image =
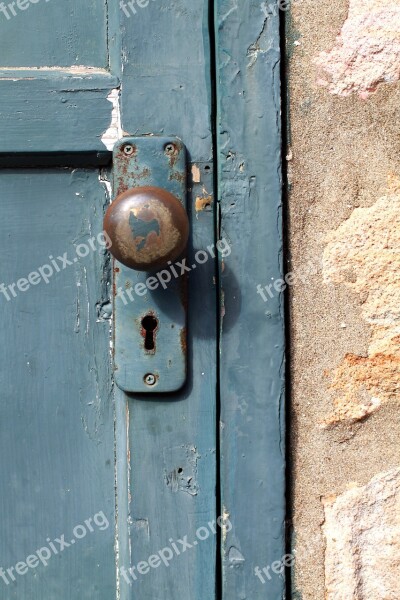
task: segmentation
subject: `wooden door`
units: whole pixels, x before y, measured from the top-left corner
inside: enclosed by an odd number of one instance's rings
[[[0,296],[2,315],[0,422],[1,465],[0,584],[2,599],[191,600],[284,598],[284,575],[273,572],[264,585],[255,572],[284,557],[284,348],[282,294],[274,293],[266,303],[257,288],[279,278],[282,268],[280,170],[279,29],[277,14],[267,17],[257,2],[186,0],[87,1],[21,0],[0,8],[0,185],[2,258]],[[167,395],[126,395],[114,383],[110,343],[112,327],[112,263],[101,221],[112,198],[112,146],[124,136],[178,136],[188,149],[188,198],[191,232],[188,264],[195,264],[195,253],[220,242],[218,253],[189,273],[188,382],[180,392]]]

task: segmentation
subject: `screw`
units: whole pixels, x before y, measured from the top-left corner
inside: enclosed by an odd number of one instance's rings
[[[123,148],[123,150],[124,154],[128,156],[133,154],[134,152],[134,146],[130,144],[126,144]]]
[[[169,143],[165,146],[165,154],[169,155],[167,156],[172,156],[176,154],[177,154],[178,150],[175,144]]]
[[[145,374],[144,380],[145,384],[149,386],[154,386],[156,383],[156,379],[155,375],[151,374],[147,374],[146,376]]]

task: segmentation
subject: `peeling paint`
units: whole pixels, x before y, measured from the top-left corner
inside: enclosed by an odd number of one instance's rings
[[[197,479],[197,464],[200,457],[195,446],[189,446],[183,445],[177,447],[169,448],[164,450],[164,477],[165,483],[170,490],[175,493],[179,492],[183,492],[195,497],[199,490]]]
[[[245,559],[243,555],[240,551],[239,549],[234,546],[233,546],[229,548],[228,557],[229,562],[234,565],[240,564],[245,562]]]
[[[89,79],[93,76],[110,75],[109,71],[106,69],[81,65],[73,65],[69,67],[61,66],[48,67],[50,66],[37,67],[33,66],[28,67],[24,66],[20,67],[16,66],[12,67],[0,66],[0,71],[5,73],[10,72],[21,72],[21,77],[8,77],[2,76],[0,77],[1,81],[9,80],[14,81],[26,81],[35,80],[38,74],[41,73],[45,74],[50,72],[54,72],[61,75],[70,75],[72,79]],[[28,75],[32,72],[32,76]]]
[[[317,83],[326,87],[331,94],[342,96],[348,96],[353,93],[358,93],[362,99],[366,99],[369,95],[377,90],[379,84],[397,82],[400,77],[400,6],[397,0],[350,0],[348,17],[344,24],[332,50],[328,52],[323,52],[314,60],[320,71]]]
[[[132,524],[136,530],[144,531],[147,539],[150,539],[150,528],[149,521],[146,517],[141,519],[134,519]]]
[[[213,200],[212,196],[207,195],[205,196],[200,196],[196,197],[195,204],[195,208],[196,212],[199,212],[205,210],[210,209],[213,202]]]
[[[253,67],[257,61],[260,54],[264,54],[271,49],[271,38],[267,35],[267,31],[269,23],[268,16],[263,21],[261,30],[255,42],[248,47],[247,52],[247,56],[250,60],[248,67],[249,69]]]
[[[192,167],[192,179],[193,183],[200,183],[201,181],[201,173],[200,169],[197,165],[193,164]]]
[[[102,134],[101,140],[108,150],[112,151],[115,144],[123,135],[121,121],[120,98],[120,91],[117,87],[110,92],[107,99],[112,104],[111,119],[110,125],[108,129]]]
[[[224,506],[222,510],[222,516],[221,514],[222,519],[222,523],[221,527],[222,533],[222,541],[224,545],[226,545],[227,537],[228,530],[227,525],[230,521],[230,514],[226,507]]]
[[[99,175],[99,179],[100,183],[104,186],[106,192],[107,202],[109,205],[112,201],[112,185],[107,172],[105,169],[101,169]]]

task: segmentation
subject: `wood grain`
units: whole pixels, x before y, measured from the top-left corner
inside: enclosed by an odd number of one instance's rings
[[[0,596],[6,600],[57,598],[111,599],[115,593],[114,526],[114,433],[109,352],[109,323],[102,308],[107,301],[105,284],[105,256],[101,247],[75,262],[77,246],[102,230],[102,216],[105,196],[95,171],[50,169],[2,171],[0,175],[1,231],[1,283],[12,284],[49,263],[49,256],[58,257],[67,252],[71,264],[49,278],[48,285],[43,281],[23,292],[16,288],[17,296],[9,301],[1,293],[2,335],[0,366],[0,471],[1,483],[0,506],[0,566],[6,569],[25,559],[52,540],[64,534],[67,542],[73,540],[73,528],[103,510],[110,526],[103,531],[97,528],[58,555],[52,554],[47,567],[41,564],[7,585],[0,579]]]
[[[170,545],[169,541],[188,536],[188,542],[196,541],[196,530],[216,518],[216,390],[217,354],[216,331],[217,290],[215,283],[216,265],[211,256],[209,261],[189,274],[189,384],[179,393],[163,396],[117,396],[117,429],[127,431],[124,438],[117,440],[119,495],[118,505],[121,566],[129,567]],[[189,195],[192,234],[189,264],[194,264],[194,250],[205,249],[215,241],[214,210],[195,211],[196,198],[204,195],[204,188],[213,197],[210,50],[208,20],[208,2],[204,0],[158,0],[129,18],[122,16],[122,51],[126,58],[122,80],[122,127],[131,134],[140,135],[148,133],[178,136],[188,148],[189,160],[199,168],[200,178]],[[173,559],[169,567],[162,565],[129,584],[120,577],[121,599],[210,600],[215,599],[216,563],[216,534],[210,537]]]
[[[219,192],[221,219],[221,236],[228,239],[232,249],[221,273],[221,290],[224,299],[221,347],[220,381],[221,399],[221,487],[222,509],[229,517],[233,527],[222,541],[223,600],[261,599],[270,598],[276,600],[284,598],[284,577],[275,574],[263,585],[253,569],[267,567],[282,559],[284,552],[285,487],[284,384],[284,316],[282,294],[277,294],[266,304],[257,292],[257,284],[265,285],[282,276],[280,80],[279,17],[269,16],[267,20],[258,2],[248,1],[236,4],[229,0],[218,0],[216,4]]]

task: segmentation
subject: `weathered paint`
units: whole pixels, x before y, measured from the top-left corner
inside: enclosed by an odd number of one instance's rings
[[[63,68],[88,66],[105,69],[109,66],[108,21],[108,1],[88,0],[84,3],[74,0],[68,3],[53,2],[52,0],[34,0],[34,2],[22,2],[14,4],[14,13],[9,7],[11,3],[6,1],[0,15],[0,66],[16,68],[26,67],[35,69],[44,67]]]
[[[17,168],[0,172],[3,255],[0,281],[10,285],[47,265],[54,271],[47,285],[44,281],[8,300],[2,295],[1,415],[1,535],[0,566],[6,569],[20,563],[53,540],[56,552],[63,535],[68,545],[44,563],[7,583],[1,578],[0,596],[6,600],[41,599],[46,596],[110,599],[117,596],[115,542],[115,460],[112,376],[109,346],[111,307],[109,295],[109,260],[104,247],[98,246],[82,259],[76,249],[101,233],[105,199],[103,184],[105,171],[65,168],[69,165],[99,166],[110,161],[111,155],[101,139],[111,120],[110,92],[120,84],[117,76],[108,71],[109,59],[115,65],[115,46],[106,36],[106,5],[91,1],[85,4],[33,4],[13,20],[1,23],[0,114],[1,130],[0,165]],[[74,529],[101,511],[108,517],[106,530],[93,530],[71,544]],[[67,251],[69,258],[65,268],[59,260]],[[41,166],[30,171],[16,167]],[[51,21],[56,13],[58,27]]]
[[[223,588],[222,596],[225,600],[283,598],[285,584],[283,575],[274,575],[265,587],[253,572],[258,565],[261,569],[281,560],[285,552],[284,538],[285,502],[285,467],[284,322],[282,294],[277,294],[268,305],[268,311],[256,290],[260,281],[282,277],[281,181],[280,166],[280,65],[279,20],[277,15],[266,18],[257,2],[236,3],[231,0],[219,0],[216,4],[218,105],[218,136],[220,236],[228,239],[232,249],[221,273],[221,291],[224,300],[222,324],[220,371],[221,421],[221,487],[222,505],[229,514],[233,528],[228,531],[222,545]]]
[[[73,71],[33,70],[27,71],[0,71],[0,123],[2,134],[0,141],[0,152],[8,155],[8,163],[19,165],[23,161],[34,161],[34,154],[50,155],[56,153],[66,154],[70,153],[90,155],[103,162],[105,153],[110,157],[106,147],[101,138],[110,123],[110,104],[108,97],[112,89],[118,87],[118,78],[106,72],[100,73],[89,71],[83,74],[77,74]],[[48,163],[46,158],[41,164]]]
[[[77,247],[101,231],[105,196],[95,171],[59,169],[37,169],[33,170],[3,170],[0,175],[2,261],[0,281],[8,285],[38,270],[43,265],[50,265],[49,256],[56,258],[67,252],[71,264],[55,272],[47,284],[43,281],[7,301],[1,293],[2,339],[0,365],[1,390],[0,419],[1,460],[0,529],[0,566],[7,570],[40,548],[64,534],[68,544],[71,540],[74,527],[103,510],[110,525],[104,532],[97,529],[50,559],[47,567],[41,564],[9,584],[0,580],[0,597],[5,600],[40,599],[47,597],[111,599],[115,595],[114,552],[114,428],[111,373],[109,353],[108,273],[105,248],[98,246],[85,257],[78,259]]]
[[[215,261],[210,257],[209,261],[188,274],[189,284],[187,301],[189,310],[188,339],[189,372],[187,385],[178,393],[157,396],[117,395],[117,431],[128,430],[124,443],[117,439],[118,482],[118,516],[120,540],[119,564],[128,568],[168,545],[170,539],[176,540],[187,535],[189,542],[196,539],[196,530],[216,518],[216,381],[217,359],[216,330],[217,289],[212,280],[216,273]],[[135,135],[149,134],[179,137],[187,148],[189,161],[199,169],[193,181],[189,178],[188,206],[191,217],[191,235],[188,264],[195,264],[194,253],[215,242],[214,211],[201,211],[195,219],[195,198],[201,195],[203,187],[213,193],[212,155],[211,90],[208,0],[158,0],[129,18],[121,11],[123,37],[122,54],[126,59],[123,70],[121,93],[121,116],[123,129]],[[167,568],[163,565],[130,584],[120,576],[121,600],[131,600],[161,597],[165,600],[211,600],[215,597],[216,577],[216,535],[212,535],[174,559]]]
[[[123,136],[121,121],[120,98],[120,88],[116,88],[111,90],[106,99],[111,103],[112,107],[111,120],[110,124],[106,131],[102,134],[101,139],[102,142],[110,152],[113,150],[114,146]]]
[[[76,265],[53,292],[51,287],[36,288],[33,313],[28,295],[12,305],[15,314],[6,322],[9,340],[16,322],[25,325],[4,349],[6,402],[4,424],[5,454],[13,459],[5,464],[2,541],[10,552],[11,565],[25,557],[25,539],[12,537],[16,529],[26,531],[26,511],[31,512],[29,538],[40,542],[43,530],[72,527],[100,509],[110,515],[110,528],[93,539],[89,536],[67,556],[41,572],[34,582],[22,578],[10,592],[10,599],[59,594],[60,585],[68,597],[130,600],[162,596],[163,600],[213,600],[218,593],[217,535],[212,535],[164,566],[128,583],[119,568],[130,568],[179,538],[196,539],[196,531],[217,519],[217,298],[219,294],[214,257],[190,272],[188,293],[189,321],[187,350],[190,361],[188,384],[178,393],[157,396],[129,395],[112,386],[108,352],[110,263],[104,254],[91,256],[87,266]],[[204,0],[157,1],[128,19],[117,5],[106,15],[106,5],[96,3],[95,34],[75,47],[74,68],[57,59],[65,39],[50,60],[31,58],[32,65],[16,60],[0,72],[0,122],[2,129],[0,159],[13,166],[40,165],[42,169],[3,173],[5,214],[5,277],[18,278],[21,267],[39,265],[51,239],[61,256],[70,244],[100,230],[110,172],[66,169],[66,165],[102,166],[111,160],[111,145],[124,130],[133,135],[177,135],[187,147],[192,170],[189,199],[192,226],[189,264],[195,264],[195,253],[214,245],[217,204],[214,200],[211,40],[209,2]],[[258,298],[251,281],[264,268],[280,273],[279,126],[279,60],[277,20],[265,22],[257,6],[227,7],[222,1],[220,42],[242,67],[232,85],[230,68],[221,54],[220,114],[227,133],[220,136],[223,229],[237,250],[245,240],[257,239],[257,247],[237,252],[221,271],[227,301],[222,344],[222,413],[225,429],[223,437],[222,522],[224,598],[263,597],[252,566],[282,557],[283,496],[282,320],[280,299],[275,303],[271,320],[260,326]],[[248,112],[239,95],[242,82],[252,104]],[[274,581],[270,590],[277,598],[282,596],[282,581]],[[251,342],[258,359],[256,368],[246,346]],[[253,135],[268,140],[266,148],[254,144]],[[239,286],[247,306],[240,308],[236,298]],[[265,343],[260,331],[272,336],[276,347]],[[231,37],[231,27],[238,32],[240,20],[247,29]],[[21,362],[28,337],[26,372]],[[182,185],[182,176],[179,172],[170,185]],[[11,377],[12,367],[18,368],[18,380]],[[256,513],[266,514],[261,525]],[[273,483],[267,490],[267,474]]]
[[[119,84],[118,77],[122,71],[120,52],[119,6],[91,0],[83,4],[74,0],[67,4],[40,0],[34,3],[23,2],[25,9],[17,10],[16,16],[5,17],[10,3],[5,2],[5,11],[0,12],[0,125],[2,133],[0,141],[0,152],[8,155],[7,166],[53,165],[64,166],[68,164],[85,166],[103,164],[110,159],[110,145],[106,134],[104,144],[101,138],[110,126],[110,106],[108,100],[115,102],[115,91]],[[56,154],[62,155],[64,159],[56,158]]]

